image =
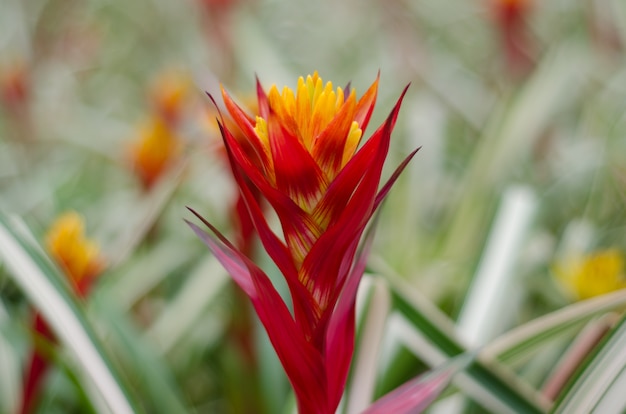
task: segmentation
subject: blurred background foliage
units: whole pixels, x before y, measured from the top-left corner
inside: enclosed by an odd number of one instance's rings
[[[221,146],[215,111],[204,91],[219,96],[219,82],[242,102],[252,101],[255,75],[263,85],[295,85],[296,77],[318,71],[324,79],[355,88],[360,95],[380,72],[379,98],[372,122],[380,125],[405,85],[411,84],[394,133],[387,167],[392,168],[414,148],[423,147],[388,197],[379,221],[369,271],[379,277],[405,281],[458,321],[472,283],[484,262],[490,235],[512,223],[495,220],[508,190],[521,190],[531,210],[514,253],[494,250],[492,254],[508,257],[506,307],[491,310],[495,335],[585,298],[624,287],[626,172],[626,5],[619,0],[539,1],[525,0],[311,1],[257,0],[140,0],[136,1],[4,0],[0,4],[0,210],[20,216],[41,244],[55,219],[70,209],[84,217],[86,236],[97,243],[105,266],[84,304],[108,350],[147,411],[151,412],[149,395],[171,392],[171,408],[181,403],[191,412],[281,412],[289,398],[288,382],[244,298],[181,220],[191,205],[228,235],[237,236],[233,212],[237,196]],[[31,347],[32,304],[0,264],[0,322],[11,361],[3,366],[3,413],[18,407],[23,373]],[[94,409],[62,350],[56,350],[35,412],[87,412]],[[380,373],[379,393],[420,372],[422,362],[402,363],[402,353]],[[269,262],[256,250],[258,261]]]

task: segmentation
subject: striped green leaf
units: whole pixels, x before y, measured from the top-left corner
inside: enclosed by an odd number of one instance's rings
[[[560,397],[551,411],[556,414],[566,413],[571,414],[581,414],[593,412],[602,413],[620,413],[626,411],[626,395],[623,390],[626,385],[626,316],[623,316],[619,322],[610,332],[602,343],[596,348],[594,352],[582,365]]]
[[[583,325],[593,318],[613,310],[626,307],[626,290],[612,293],[573,304],[520,326],[501,336],[486,346],[482,351],[482,355],[487,358],[500,360],[508,365],[525,361],[536,352],[541,350],[544,345],[553,341],[560,337],[581,329]]]

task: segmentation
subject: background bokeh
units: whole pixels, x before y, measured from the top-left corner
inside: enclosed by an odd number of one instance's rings
[[[619,0],[558,1],[506,0],[331,1],[239,0],[105,0],[3,0],[0,4],[0,210],[21,217],[41,243],[55,218],[71,209],[84,216],[87,235],[98,243],[107,264],[85,306],[105,332],[112,329],[111,351],[129,378],[138,388],[155,386],[145,376],[161,377],[196,412],[281,412],[289,398],[289,386],[271,349],[245,301],[181,219],[191,217],[184,206],[192,206],[228,235],[236,234],[232,211],[237,196],[221,146],[215,111],[205,92],[218,96],[220,83],[242,104],[254,99],[255,77],[264,85],[295,86],[297,78],[315,72],[338,87],[349,84],[360,94],[380,75],[379,96],[371,125],[381,124],[406,85],[410,84],[392,140],[387,175],[413,148],[422,147],[384,203],[368,271],[377,277],[404,280],[460,324],[473,282],[481,273],[500,280],[499,300],[481,321],[490,327],[476,343],[485,343],[509,329],[584,298],[624,286],[623,252],[626,247],[626,6]],[[24,361],[30,349],[29,327],[33,309],[27,298],[0,264],[0,313],[10,361],[3,368],[3,412],[17,405]],[[36,412],[83,412],[92,408],[60,350]],[[423,366],[411,357],[409,362],[381,368],[378,394],[419,373]],[[540,381],[547,373],[530,367],[529,381]],[[256,251],[257,260],[269,267],[268,259]],[[619,282],[601,282],[606,273]],[[609,251],[612,259],[592,256]]]

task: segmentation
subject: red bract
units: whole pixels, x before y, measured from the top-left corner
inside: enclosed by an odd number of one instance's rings
[[[358,101],[354,91],[345,94],[341,88],[334,89],[330,82],[325,85],[316,73],[305,80],[300,77],[296,93],[286,87],[281,94],[274,85],[267,94],[257,82],[258,116],[250,117],[222,90],[226,108],[247,141],[243,142],[220,119],[219,124],[232,170],[253,223],[264,247],[285,278],[290,291],[293,315],[264,272],[220,234],[214,227],[194,212],[211,229],[211,236],[189,223],[252,301],[294,389],[300,413],[333,414],[343,393],[354,348],[355,312],[356,291],[363,272],[369,243],[358,254],[358,246],[368,222],[399,175],[416,151],[409,155],[383,187],[379,189],[382,170],[388,152],[391,135],[405,90],[387,119],[358,150],[362,133],[369,121],[376,101],[378,78]],[[275,211],[282,227],[282,236],[271,230],[255,195],[259,191]]]
[[[531,51],[532,47],[529,36],[526,20],[530,14],[532,7],[532,0],[490,0],[492,5],[492,13],[499,28],[503,50],[505,54],[507,63],[510,69],[518,74],[525,74],[532,66],[533,60]]]

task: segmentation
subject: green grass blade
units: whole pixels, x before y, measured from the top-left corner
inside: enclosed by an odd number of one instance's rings
[[[0,299],[0,412],[14,413],[18,408],[18,397],[21,392],[19,383],[20,369],[19,360],[8,336],[9,325],[11,321],[2,301]]]
[[[626,395],[623,391],[626,378],[626,315],[620,321],[597,348],[591,357],[584,362],[556,403],[552,412],[556,414],[566,413],[579,414],[594,412],[603,413],[623,412],[626,407]]]
[[[609,294],[573,304],[527,323],[506,333],[490,343],[482,351],[482,355],[487,358],[500,360],[509,364],[524,360],[535,352],[540,350],[543,345],[562,336],[580,328],[591,319],[601,314],[620,308],[626,307],[626,291],[618,291]]]
[[[165,281],[171,275],[179,274],[184,267],[194,258],[190,253],[194,247],[180,241],[167,239],[157,244],[148,251],[134,253],[133,259],[128,261],[121,266],[108,272],[106,277],[98,284],[98,292],[115,299],[116,307],[128,311],[154,289]]]
[[[107,335],[111,344],[111,349],[120,365],[124,365],[124,371],[144,398],[146,408],[148,412],[161,413],[187,413],[183,397],[176,384],[172,374],[159,357],[154,343],[146,341],[124,313],[115,307],[114,302],[108,298],[97,296],[91,302],[97,314],[101,316],[105,325]]]
[[[156,224],[167,205],[172,199],[182,180],[188,161],[184,160],[164,176],[148,193],[135,195],[131,200],[124,200],[113,205],[108,208],[108,215],[105,219],[107,222],[102,231],[101,239],[108,240],[104,247],[109,246],[106,253],[109,260],[109,266],[113,268],[127,259]]]
[[[172,350],[176,344],[192,331],[210,305],[230,280],[229,276],[214,256],[207,256],[188,277],[185,284],[148,329],[146,333],[146,338],[157,346],[161,352],[166,353]],[[216,337],[222,332],[219,328],[216,332]]]

